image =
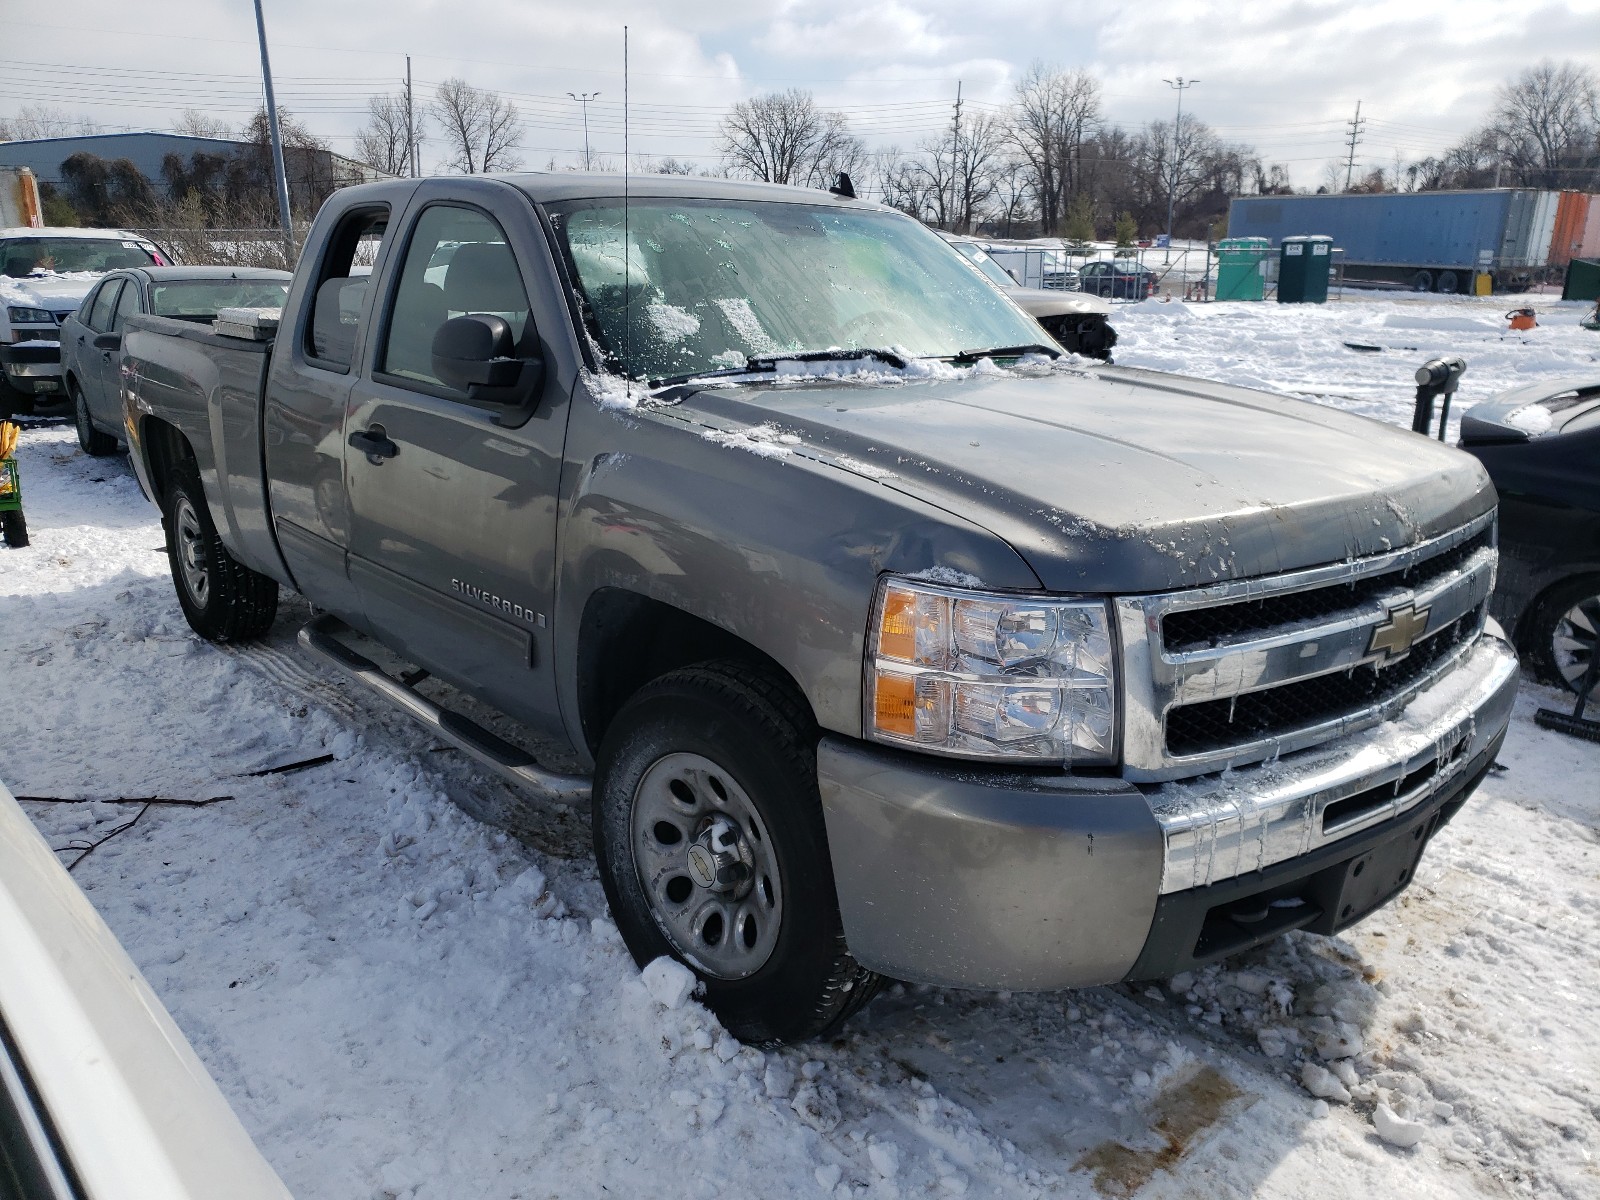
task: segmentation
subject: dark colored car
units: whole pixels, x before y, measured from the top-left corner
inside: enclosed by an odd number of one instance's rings
[[[62,375],[74,412],[80,446],[88,455],[114,454],[123,435],[119,376],[122,328],[128,315],[153,314],[209,325],[222,308],[281,308],[292,276],[288,272],[255,268],[163,266],[122,269],[108,274],[61,325]]]
[[[1140,263],[1130,260],[1100,260],[1085,264],[1080,270],[1080,287],[1083,292],[1114,298],[1142,300],[1154,294],[1156,283],[1155,273]]]
[[[1556,380],[1513,390],[1468,410],[1461,423],[1460,447],[1481,459],[1500,495],[1500,569],[1490,609],[1523,652],[1523,660],[1541,679],[1577,689],[1595,651],[1600,624],[1600,378]]]

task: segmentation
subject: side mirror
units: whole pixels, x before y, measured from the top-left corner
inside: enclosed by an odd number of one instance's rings
[[[516,346],[510,325],[504,318],[490,314],[470,314],[448,320],[436,331],[431,347],[431,362],[435,376],[452,388],[465,392],[470,402],[513,408],[517,412],[495,417],[497,423],[505,425],[524,422],[538,401],[544,378],[543,358],[515,358]]]
[[[120,351],[122,346],[122,335],[118,333],[103,333],[95,336],[93,344],[96,349],[107,351]]]

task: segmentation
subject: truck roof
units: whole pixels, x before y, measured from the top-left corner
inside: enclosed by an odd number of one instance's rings
[[[292,272],[271,268],[228,266],[188,266],[179,265],[118,268],[110,274],[140,274],[153,282],[222,279],[234,278],[250,280],[289,281],[292,277]]]
[[[655,174],[630,174],[627,178],[627,194],[632,198],[728,199],[732,200],[800,203],[886,210],[876,203],[847,199],[822,189],[694,176]],[[461,179],[492,179],[516,187],[536,203],[549,203],[573,200],[623,198],[623,174],[594,172],[516,172],[512,173],[466,176]],[[376,198],[401,190],[407,192],[422,181],[406,179],[360,184],[343,190],[342,194]]]

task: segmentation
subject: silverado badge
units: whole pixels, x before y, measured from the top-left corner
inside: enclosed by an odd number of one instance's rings
[[[1426,630],[1431,609],[1427,607],[1415,609],[1412,603],[1408,602],[1389,609],[1388,619],[1373,629],[1368,652],[1384,651],[1386,658],[1394,658],[1406,653],[1418,637]]]

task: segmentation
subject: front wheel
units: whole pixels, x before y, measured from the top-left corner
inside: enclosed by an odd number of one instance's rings
[[[197,468],[192,458],[179,464],[165,496],[164,521],[169,562],[178,597],[187,621],[198,635],[215,642],[243,641],[259,637],[269,629],[277,613],[278,585],[274,580],[245,566],[232,556],[218,536],[205,499]]]
[[[1523,629],[1522,644],[1529,664],[1536,676],[1546,682],[1565,686],[1574,692],[1578,691],[1600,643],[1600,576],[1588,576],[1567,581],[1549,590],[1532,607]]]
[[[706,1002],[736,1038],[767,1045],[818,1038],[837,1027],[876,994],[880,978],[855,962],[845,947],[816,781],[816,726],[787,684],[741,663],[712,663],[675,671],[645,686],[627,702],[605,735],[594,780],[594,840],[602,884],[623,938],[640,966],[667,955],[690,967],[703,983]]]
[[[77,384],[72,384],[71,397],[73,403],[77,437],[80,447],[86,454],[99,457],[114,454],[118,446],[117,439],[98,430],[92,422],[85,397]]]

